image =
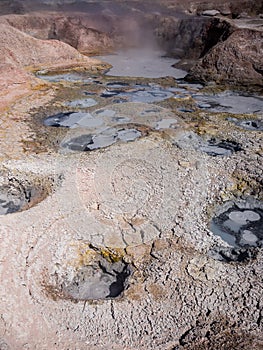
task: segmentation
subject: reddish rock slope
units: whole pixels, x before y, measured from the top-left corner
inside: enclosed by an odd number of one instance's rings
[[[26,67],[32,69],[40,67],[50,67],[83,66],[90,67],[98,64],[98,60],[94,60],[82,55],[74,48],[62,42],[55,40],[43,40],[37,39],[16,29],[9,25],[1,23],[0,27],[0,93],[1,100],[0,109],[9,104],[14,98],[21,96],[29,92],[32,87],[37,84],[37,80],[29,71],[29,69],[25,70]]]

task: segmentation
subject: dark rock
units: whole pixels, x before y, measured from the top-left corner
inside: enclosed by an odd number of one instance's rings
[[[210,81],[215,81],[219,83],[242,85],[263,85],[262,60],[263,48],[262,46],[263,32],[257,30],[245,29],[237,29],[224,41],[219,42],[208,51],[190,71],[186,79],[195,81],[198,80],[205,82]]]

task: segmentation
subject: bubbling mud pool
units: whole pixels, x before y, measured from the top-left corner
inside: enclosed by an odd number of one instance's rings
[[[204,158],[210,163],[215,156],[219,159],[236,159],[244,153],[246,143],[244,138],[239,139],[235,133],[242,132],[243,128],[249,131],[261,131],[262,97],[247,93],[227,90],[218,92],[201,84],[194,84],[188,83],[182,79],[186,75],[171,66],[176,60],[163,57],[158,53],[154,54],[139,50],[132,50],[114,55],[99,57],[112,64],[113,68],[104,75],[90,76],[85,73],[67,72],[48,76],[49,81],[60,82],[65,81],[73,86],[78,86],[78,93],[61,103],[62,107],[59,113],[46,116],[43,121],[45,127],[62,127],[66,133],[59,143],[61,153],[82,152],[93,151],[109,147],[116,143],[125,143],[142,139],[153,131],[159,133],[167,133],[166,137],[170,137],[174,146],[194,153],[197,161]],[[224,134],[216,134],[217,126],[213,133],[201,134],[191,131],[191,138],[185,138],[183,134],[187,132],[187,118],[191,119],[191,115],[209,116],[210,120],[217,114],[224,113],[223,119],[235,132],[224,138]],[[246,229],[241,239],[222,229],[217,228],[217,233],[213,231],[217,225],[212,220],[211,229],[215,234],[221,233],[220,238],[230,237],[228,242],[236,242],[231,248],[234,252],[222,254],[223,248],[219,247],[221,253],[217,252],[223,261],[241,261],[243,252],[256,245],[251,243],[255,233]],[[178,130],[183,132],[181,140],[177,135]],[[134,56],[140,57],[135,61]],[[175,110],[181,114],[176,115]],[[175,108],[170,107],[175,103]],[[162,107],[168,105],[168,108]]]
[[[100,60],[105,61],[113,66],[105,75],[118,76],[136,77],[151,78],[159,78],[165,76],[172,76],[178,79],[186,76],[187,72],[182,70],[173,68],[172,65],[179,61],[172,58],[165,57],[163,52],[146,49],[128,49],[130,50],[119,51],[116,55],[99,56],[95,57]]]
[[[22,174],[16,173],[12,174],[11,172],[1,171],[0,169],[0,215],[5,215],[27,210],[40,202],[46,198],[51,192],[52,185],[51,184],[51,179],[47,179],[39,177],[33,174],[27,173]]]
[[[222,206],[218,208],[216,213],[210,223],[210,230],[228,244],[228,247],[218,247],[214,250],[213,250],[211,255],[218,260],[231,261],[242,261],[251,257],[253,249],[263,247],[263,203],[260,201],[252,197],[248,197],[247,199],[238,199],[226,202]]]
[[[193,101],[192,108],[178,107],[178,112],[191,113],[195,111],[202,111],[214,113],[242,114],[262,116],[263,110],[263,97],[259,95],[237,91],[226,90],[222,92],[215,93],[203,92],[204,85],[187,83],[181,79],[176,69],[170,66],[174,59],[170,59],[169,64],[158,72],[158,61],[153,67],[154,72],[157,72],[155,78],[167,77],[169,76],[178,79],[170,86],[164,86],[150,81],[144,69],[138,68],[138,75],[135,70],[126,75],[126,73],[116,62],[116,69],[120,69],[119,74],[109,71],[106,75],[110,73],[120,77],[119,81],[108,83],[94,77],[90,77],[83,73],[47,74],[37,74],[39,78],[53,82],[69,82],[72,84],[84,84],[82,94],[75,99],[65,101],[63,106],[79,109],[89,108],[99,104],[99,100],[103,99],[108,102],[121,103],[131,102],[156,103],[170,99],[181,100],[189,100]],[[254,119],[248,120],[239,120],[228,118],[241,128],[252,130],[262,130],[262,121]],[[140,78],[146,78],[146,83],[133,82],[137,76]],[[102,87],[96,91],[89,91],[93,86]],[[130,82],[125,81],[121,81],[121,78],[127,80],[127,77],[133,78]],[[108,59],[107,55],[104,59]],[[133,60],[131,63],[137,62]]]

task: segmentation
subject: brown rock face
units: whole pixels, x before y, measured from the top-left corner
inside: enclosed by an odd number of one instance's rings
[[[1,101],[0,108],[3,108],[15,98],[23,95],[29,92],[33,85],[37,84],[36,78],[30,73],[24,70],[25,67],[35,68],[48,66],[47,67],[53,66],[60,67],[82,65],[87,66],[96,65],[98,61],[90,59],[82,55],[74,48],[62,42],[55,40],[40,40],[22,32],[8,24],[0,23],[0,30],[1,34],[0,41],[0,91]]]
[[[214,81],[221,83],[244,85],[252,84],[253,85],[263,85],[263,68],[262,64],[263,48],[263,32],[255,30],[245,29],[237,29],[224,42],[220,42],[211,49],[191,70],[188,76],[188,80]]]
[[[213,46],[219,41],[224,40],[228,37],[233,30],[231,24],[218,18],[210,18],[203,16],[184,16],[183,18],[169,17],[161,18],[156,26],[155,32],[160,45],[165,48],[170,55],[174,55],[176,58],[193,59],[197,59],[203,56]]]
[[[0,42],[1,61],[8,63],[14,63],[20,66],[35,66],[49,64],[54,62],[54,60],[59,60],[60,62],[67,61],[79,60],[83,59],[80,53],[73,48],[61,42],[54,40],[50,41],[40,40],[34,38],[8,25],[0,24],[1,37]]]
[[[113,41],[108,35],[90,27],[81,21],[81,18],[62,18],[57,22],[53,22],[51,26],[49,34],[49,38],[54,38],[69,44],[75,48],[79,51],[85,54],[89,54],[99,52],[103,52],[112,49],[114,45]]]
[[[67,43],[82,53],[88,54],[110,50],[113,46],[113,41],[108,34],[101,32],[96,28],[101,25],[99,24],[88,16],[83,16],[79,14],[75,14],[74,16],[70,16],[61,14],[48,14],[34,13],[29,15],[13,15],[5,16],[1,19],[14,27],[36,38],[45,40],[54,39]],[[101,24],[101,19],[97,21]]]

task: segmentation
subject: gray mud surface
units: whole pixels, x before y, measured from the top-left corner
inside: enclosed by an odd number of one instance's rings
[[[1,149],[3,173],[17,177],[17,172],[30,183],[29,172],[35,186],[42,184],[44,194],[37,203],[20,212],[22,198],[12,192],[11,177],[6,176],[0,195],[1,221],[0,233],[1,284],[0,349],[94,349],[133,350],[262,349],[262,186],[263,159],[262,146],[262,130],[248,123],[252,120],[262,124],[262,97],[248,97],[254,107],[244,108],[242,93],[227,109],[216,108],[211,102],[223,94],[198,84],[190,84],[170,78],[151,79],[73,73],[54,72],[46,76],[54,89],[48,99],[43,92],[41,103],[33,109],[31,99],[18,102],[4,115],[7,125],[14,118],[21,117],[20,128],[12,132],[9,127],[5,141],[9,146],[9,156]],[[40,181],[43,177],[49,180],[49,185]]]

